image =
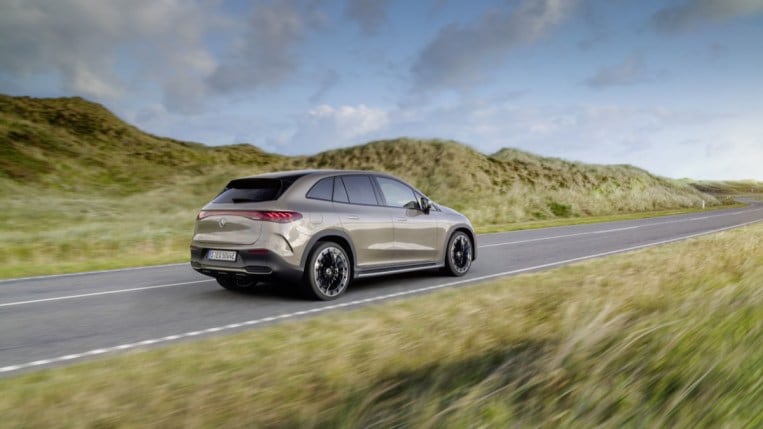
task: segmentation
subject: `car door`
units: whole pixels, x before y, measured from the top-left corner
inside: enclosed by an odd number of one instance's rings
[[[392,178],[381,176],[374,176],[376,182],[383,197],[385,209],[391,213],[394,227],[395,255],[395,262],[400,264],[432,262],[437,258],[438,251],[436,245],[438,230],[438,222],[436,216],[429,215],[420,210],[415,191],[409,186],[401,181]]]
[[[373,185],[370,175],[354,174],[335,177],[335,185],[333,201],[343,227],[347,232],[354,245],[357,258],[356,264],[361,270],[389,264],[393,262],[395,252],[394,231],[391,214],[381,210],[379,198]]]

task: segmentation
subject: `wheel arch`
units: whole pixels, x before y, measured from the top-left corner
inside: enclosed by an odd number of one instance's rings
[[[472,261],[476,260],[477,256],[477,250],[476,237],[474,232],[472,228],[466,224],[456,224],[450,228],[447,234],[446,246],[450,241],[453,236],[456,232],[461,231],[467,234],[470,239],[472,243]]]
[[[300,268],[304,273],[308,259],[318,244],[322,242],[331,241],[335,242],[343,247],[351,261],[352,271],[352,277],[354,277],[356,272],[357,260],[355,249],[348,235],[342,231],[338,230],[326,230],[312,237],[306,246],[300,262]]]

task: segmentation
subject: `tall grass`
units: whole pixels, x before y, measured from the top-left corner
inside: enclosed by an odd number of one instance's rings
[[[691,185],[702,192],[718,195],[728,196],[751,195],[755,196],[763,194],[763,182],[760,182],[752,180],[738,180],[734,181],[690,181]]]
[[[0,277],[40,274],[185,260],[195,213],[221,189],[230,178],[269,171],[303,168],[363,169],[390,172],[409,181],[438,202],[464,212],[481,231],[523,222],[647,212],[700,207],[703,200],[710,206],[720,204],[717,199],[683,182],[657,177],[631,166],[598,166],[540,157],[513,149],[505,149],[489,156],[454,141],[399,139],[380,141],[305,157],[287,157],[266,153],[250,145],[212,147],[153,136],[125,123],[103,107],[80,98],[40,99],[0,95],[0,238]]]
[[[0,381],[0,411],[5,425],[37,427],[62,426],[115,427],[151,426],[170,427],[583,427],[759,427],[763,422],[763,353],[760,349],[763,339],[763,225],[759,225],[665,246],[556,269],[345,312],[339,312],[244,333],[39,372]]]
[[[242,171],[217,169],[196,177],[180,177],[154,189],[139,193],[113,196],[100,193],[71,194],[49,190],[31,190],[27,187],[18,186],[2,199],[4,210],[0,211],[0,240],[5,250],[0,253],[0,277],[8,277],[175,262],[186,260],[195,217],[199,209],[226,184],[232,174],[246,174]]]

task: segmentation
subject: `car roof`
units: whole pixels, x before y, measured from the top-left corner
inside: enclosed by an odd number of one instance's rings
[[[394,177],[386,173],[363,170],[352,170],[330,169],[306,169],[304,170],[297,170],[279,171],[244,177],[241,178],[271,178],[276,179],[285,177],[300,176],[314,176],[316,175],[325,176],[341,174],[371,174]]]
[[[241,177],[234,180],[249,179],[276,179],[288,177],[296,177],[301,180],[306,177],[310,177],[319,180],[325,177],[329,177],[337,175],[358,174],[367,174],[387,177],[396,180],[403,180],[398,177],[389,173],[366,170],[354,170],[332,169],[304,169],[302,170],[291,170],[271,172],[253,176]],[[414,186],[407,183],[406,184],[412,187],[418,194],[426,195]],[[287,190],[289,193],[292,189]]]

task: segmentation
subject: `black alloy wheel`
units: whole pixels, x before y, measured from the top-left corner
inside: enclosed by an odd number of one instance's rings
[[[351,266],[346,252],[339,244],[332,242],[323,242],[312,253],[305,270],[306,279],[305,284],[307,291],[311,296],[321,300],[330,300],[335,299],[345,292],[350,281],[351,277]]]
[[[456,231],[451,237],[448,243],[446,254],[446,262],[445,267],[448,274],[455,276],[463,276],[468,272],[471,266],[473,258],[473,245],[469,236],[464,231]]]

